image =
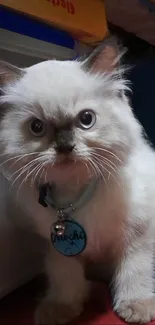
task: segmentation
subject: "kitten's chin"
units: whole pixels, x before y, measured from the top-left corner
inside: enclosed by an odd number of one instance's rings
[[[76,182],[74,183],[77,184],[83,184],[88,182],[92,177],[93,176],[91,170],[88,170],[88,168],[84,162],[83,162],[77,161],[79,162],[63,162],[59,163],[59,162],[54,165],[49,165],[45,167],[46,182],[49,183],[53,183],[53,182],[59,185]]]

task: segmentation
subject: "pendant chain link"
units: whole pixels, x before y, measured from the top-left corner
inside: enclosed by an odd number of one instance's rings
[[[73,205],[71,203],[68,209],[57,209],[57,215],[59,220],[62,221],[67,220],[65,219],[70,219],[70,217],[69,216],[71,211],[73,211],[71,212],[75,211],[75,209]],[[70,211],[68,211],[69,209]]]

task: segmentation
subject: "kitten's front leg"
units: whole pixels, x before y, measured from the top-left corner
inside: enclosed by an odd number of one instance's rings
[[[148,239],[146,239],[141,247],[135,245],[134,250],[131,249],[126,255],[126,257],[121,262],[121,264],[118,268],[114,281],[114,309],[119,315],[122,318],[129,323],[147,323],[154,319],[155,319],[155,300],[153,280],[153,244],[147,244]]]
[[[72,257],[65,257],[56,252],[52,251],[50,257],[47,261],[47,266],[46,264],[48,278],[49,282],[49,287],[48,292],[46,296],[41,302],[37,309],[36,314],[36,323],[42,325],[56,325],[68,323],[81,314],[83,309],[83,305],[85,301],[89,294],[90,284],[89,282],[85,280],[83,268],[79,261]]]

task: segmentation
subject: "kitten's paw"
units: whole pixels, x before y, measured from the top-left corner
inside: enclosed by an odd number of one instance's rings
[[[126,322],[131,323],[138,323],[145,324],[155,319],[155,298],[146,299],[146,300],[131,302],[129,303],[123,302],[120,304],[116,311],[120,317],[124,319]]]
[[[35,323],[38,325],[60,325],[65,324],[71,321],[77,317],[82,313],[82,305],[81,305],[77,303],[71,305],[56,303],[52,302],[48,300],[44,299],[40,304],[37,309],[35,315]]]

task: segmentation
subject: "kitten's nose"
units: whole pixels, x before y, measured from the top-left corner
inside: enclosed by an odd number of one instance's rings
[[[62,154],[70,154],[73,150],[75,145],[74,144],[72,128],[71,130],[69,127],[65,128],[64,127],[56,130],[55,139],[56,148],[57,153]]]
[[[60,145],[56,147],[56,149],[57,153],[62,154],[70,154],[73,150],[75,146],[76,145],[67,145],[63,144],[65,145]]]

